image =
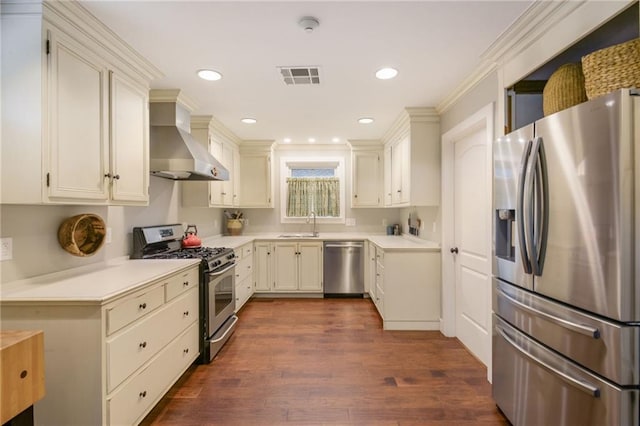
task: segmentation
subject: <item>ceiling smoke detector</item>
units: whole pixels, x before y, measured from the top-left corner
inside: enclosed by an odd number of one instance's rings
[[[298,21],[299,26],[303,28],[305,32],[310,33],[314,31],[319,25],[319,21],[317,18],[313,17],[306,16],[306,17],[301,18],[299,22]]]

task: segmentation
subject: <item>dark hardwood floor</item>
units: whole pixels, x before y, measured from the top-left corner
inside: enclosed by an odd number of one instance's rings
[[[438,332],[383,331],[375,308],[369,299],[252,299],[239,313],[240,320],[236,332],[211,364],[192,366],[141,424],[147,425],[364,425],[508,425],[493,402],[485,367],[466,350],[457,339],[445,338]]]

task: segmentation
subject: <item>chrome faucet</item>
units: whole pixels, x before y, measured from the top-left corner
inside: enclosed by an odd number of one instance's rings
[[[308,216],[306,220],[306,223],[309,223],[310,221],[311,216],[313,216],[313,228],[312,235],[313,237],[317,237],[318,235],[318,233],[316,229],[316,215],[315,211],[311,211]]]

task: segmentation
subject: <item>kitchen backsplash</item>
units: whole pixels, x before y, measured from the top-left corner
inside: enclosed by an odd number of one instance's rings
[[[0,205],[0,236],[13,238],[13,259],[0,262],[0,283],[17,280],[105,261],[129,255],[131,251],[131,233],[133,227],[173,223],[196,224],[200,235],[205,237],[224,234],[226,230],[223,209],[213,208],[182,208],[180,200],[180,183],[151,176],[150,181],[150,202],[148,207],[25,205]],[[425,224],[425,229],[419,233],[421,238],[439,241],[439,208],[414,208],[408,209],[347,209],[347,217],[355,220],[355,227],[342,224],[317,224],[318,232],[351,232],[384,233],[383,219],[388,224],[403,224],[403,232],[408,232],[406,225],[409,212],[415,212]],[[81,213],[93,213],[102,217],[111,231],[111,241],[91,257],[75,257],[62,249],[57,240],[57,230],[63,219]],[[247,233],[308,231],[310,224],[281,224],[278,208],[270,209],[241,209],[248,222],[242,232]],[[437,233],[432,231],[432,222],[437,224]]]

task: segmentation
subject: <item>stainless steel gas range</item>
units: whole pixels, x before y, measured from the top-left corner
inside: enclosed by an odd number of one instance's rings
[[[200,314],[200,363],[209,363],[227,341],[235,329],[238,318],[235,314],[235,255],[232,248],[214,248],[208,247],[182,248],[183,228],[178,224],[165,225],[142,227],[134,227],[133,232],[133,246],[132,259],[183,259],[188,258],[201,259],[200,270]]]

